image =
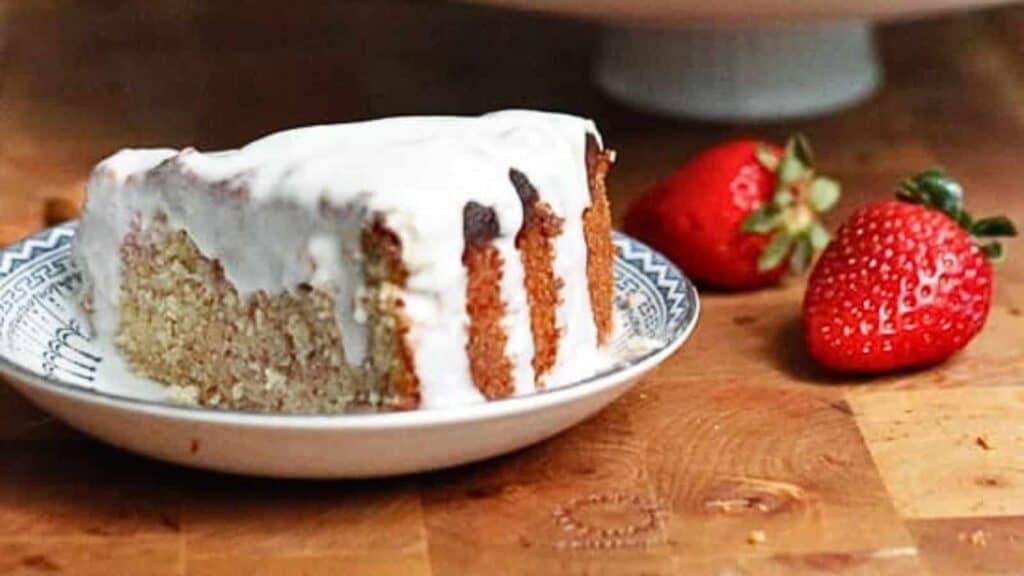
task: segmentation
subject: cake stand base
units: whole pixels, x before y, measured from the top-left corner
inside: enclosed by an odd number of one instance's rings
[[[870,96],[880,84],[881,74],[870,26],[863,22],[694,27],[694,28],[609,27],[604,33],[594,72],[597,83],[614,98],[641,109],[673,116],[726,121],[769,121],[826,114],[854,105]]]

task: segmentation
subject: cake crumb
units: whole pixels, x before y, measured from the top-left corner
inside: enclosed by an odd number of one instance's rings
[[[287,382],[287,377],[279,372],[270,368],[264,369],[265,382],[264,387],[267,392],[271,391],[275,389],[283,389]]]
[[[199,391],[198,387],[192,385],[186,386],[173,385],[168,387],[169,398],[172,403],[184,405],[198,405]]]
[[[958,533],[958,540],[962,542],[968,542],[973,546],[982,548],[986,547],[988,542],[986,533],[982,530],[979,529],[974,531],[969,534],[965,532]]]
[[[761,544],[765,542],[767,538],[766,534],[764,530],[753,530],[748,533],[747,538],[747,543],[753,545]]]
[[[978,446],[984,450],[989,451],[993,449],[993,445],[986,435],[980,435],[976,437],[975,442]]]
[[[657,349],[663,346],[663,342],[656,339],[638,335],[636,336],[629,337],[626,342],[626,347],[631,355],[640,356]]]
[[[353,303],[353,318],[357,323],[362,325],[367,323],[368,319],[368,314],[365,305],[367,298],[369,298],[366,288],[363,286],[359,286],[356,291]]]
[[[626,297],[626,302],[629,308],[637,308],[643,303],[645,299],[643,294],[638,292],[630,292]]]

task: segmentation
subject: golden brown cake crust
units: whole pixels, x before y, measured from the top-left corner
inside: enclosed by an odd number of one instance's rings
[[[504,261],[493,243],[499,232],[497,217],[493,210],[472,201],[465,206],[463,216],[463,229],[465,244],[462,260],[467,275],[466,294],[466,311],[469,319],[466,349],[472,381],[479,391],[488,399],[507,397],[514,391],[511,364],[505,353],[507,335],[502,324],[506,311],[500,292]]]
[[[591,201],[591,206],[585,210],[583,217],[584,234],[588,252],[587,267],[588,285],[593,316],[598,335],[599,344],[604,345],[610,340],[613,328],[614,266],[614,250],[611,234],[611,218],[610,207],[607,199],[605,179],[612,162],[613,153],[600,148],[596,138],[588,134],[586,150],[586,162]]]
[[[556,321],[556,312],[560,297],[561,283],[554,273],[554,252],[553,239],[562,232],[563,222],[553,212],[547,204],[539,200],[539,195],[525,175],[514,169],[509,174],[523,204],[524,221],[515,241],[524,269],[525,284],[530,313],[530,325],[534,346],[534,356],[532,361],[537,389],[542,388],[542,378],[554,365],[557,356],[560,334]]]

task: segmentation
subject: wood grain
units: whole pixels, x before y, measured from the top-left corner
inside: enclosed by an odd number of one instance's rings
[[[697,562],[682,561],[674,567],[674,574],[696,574],[720,576],[745,576],[749,575],[768,576],[827,576],[839,574],[846,576],[916,576],[928,574],[914,548],[901,548],[885,551],[830,553],[803,555],[783,555],[768,557],[725,559]]]
[[[875,462],[902,516],[909,518],[927,518],[1024,515],[1024,434],[1020,423],[1024,420],[1024,391],[1016,387],[1001,387],[885,392],[858,395],[851,402]]]
[[[143,576],[168,576],[181,574],[182,567],[179,541],[175,538],[138,537],[132,539],[132,545],[113,545],[110,541],[102,539],[29,539],[0,541],[0,573],[14,575],[66,573],[85,576],[108,576],[112,574],[129,574]]]
[[[558,442],[545,444],[510,457],[438,474],[426,479],[423,486],[424,512],[434,573],[489,573],[512,574],[560,572],[566,570],[585,573],[609,574],[632,570],[663,574],[672,568],[664,519],[669,510],[653,491],[643,458],[644,441],[637,436],[630,413],[611,409],[561,436]]]
[[[718,380],[712,387],[701,381],[668,387],[632,410],[644,437],[652,439],[646,454],[659,496],[670,505],[669,535],[678,553],[688,558],[704,558],[892,549],[913,546],[909,534],[904,530],[859,435],[849,408],[838,397],[780,386],[770,387],[738,381]],[[764,542],[752,547],[748,539],[754,529],[765,533]]]
[[[813,366],[803,349],[798,319],[804,284],[799,279],[751,295],[703,293],[703,317],[690,343],[626,397],[590,421],[544,444],[487,462],[417,477],[372,482],[272,482],[201,473],[141,459],[95,443],[51,420],[0,383],[0,574],[140,574],[609,574],[820,575],[1017,573],[1022,560],[1024,346],[1024,241],[1013,240],[997,280],[995,301],[986,329],[965,352],[938,368],[869,379],[829,376]],[[4,31],[0,40],[0,246],[67,215],[81,201],[84,181],[94,162],[122,146],[233,146],[282,127],[407,113],[474,113],[510,106],[562,109],[595,117],[620,157],[608,185],[618,219],[633,198],[699,148],[732,135],[751,134],[777,139],[801,130],[815,142],[820,169],[844,181],[845,195],[832,224],[865,200],[887,196],[902,176],[937,163],[959,176],[977,213],[1001,211],[1024,223],[1020,170],[1024,149],[1024,10],[1018,7],[884,27],[879,35],[888,83],[869,103],[827,118],[756,127],[687,123],[638,113],[605,100],[589,82],[589,59],[597,37],[595,25],[458,4],[403,0],[276,4],[154,0],[148,2],[43,0],[0,4]]]
[[[331,559],[376,562],[388,557],[408,569],[428,566],[419,501],[411,483],[394,483],[389,490],[387,486],[372,487],[365,484],[334,484],[298,485],[224,478],[204,485],[189,486],[184,496],[181,523],[188,528],[184,540],[190,565],[194,561],[209,565],[226,564],[242,555],[251,566],[283,556],[315,560],[314,565],[324,564]],[[238,523],[238,517],[259,518],[260,522]],[[240,565],[236,574],[245,572],[244,565]]]
[[[1019,574],[1024,562],[1024,520],[1018,517],[988,517],[984,518],[953,518],[910,522],[909,527],[917,539],[923,557],[935,576],[951,576],[965,574],[979,574],[1002,575]]]

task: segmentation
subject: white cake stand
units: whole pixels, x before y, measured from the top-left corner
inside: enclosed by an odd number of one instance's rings
[[[882,73],[872,36],[872,22],[1002,3],[1006,0],[471,0],[479,2],[600,19],[606,23],[594,68],[595,81],[612,97],[641,109],[674,116],[714,120],[743,121],[768,121],[825,114],[856,104],[871,95],[881,83]]]

